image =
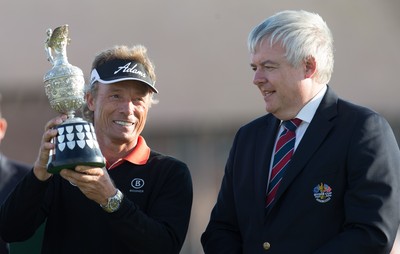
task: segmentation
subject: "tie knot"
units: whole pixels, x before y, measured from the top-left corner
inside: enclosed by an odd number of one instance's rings
[[[302,120],[297,118],[289,120],[286,121],[283,121],[283,124],[285,128],[291,131],[296,131],[297,127],[301,124]]]

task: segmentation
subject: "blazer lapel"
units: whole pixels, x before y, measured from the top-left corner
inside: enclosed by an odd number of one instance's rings
[[[296,177],[304,168],[307,162],[312,156],[318,148],[324,141],[326,136],[330,131],[334,124],[331,122],[332,118],[336,116],[337,112],[336,107],[338,96],[331,90],[328,88],[327,92],[317,110],[301,141],[288,166],[283,177],[275,197],[275,204],[277,203],[287,188],[290,188],[290,184],[295,181]],[[269,210],[273,210],[272,206]]]

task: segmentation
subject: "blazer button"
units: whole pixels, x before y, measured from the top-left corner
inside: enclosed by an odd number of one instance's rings
[[[269,242],[264,242],[263,245],[263,249],[265,250],[269,250],[271,246]]]

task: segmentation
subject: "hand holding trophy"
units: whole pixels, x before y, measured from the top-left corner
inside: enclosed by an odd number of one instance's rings
[[[54,66],[44,76],[45,92],[53,109],[62,114],[66,114],[69,118],[62,124],[57,126],[58,136],[53,140],[56,146],[50,155],[47,171],[51,173],[57,173],[63,168],[73,169],[78,165],[84,165],[98,167],[105,167],[105,160],[101,153],[96,137],[93,124],[75,116],[75,111],[82,107],[84,103],[84,90],[85,83],[82,70],[68,63],[66,48],[70,40],[68,36],[68,25],[63,25],[52,30],[48,28],[47,33],[48,38],[45,43],[45,50],[47,54],[48,60]]]

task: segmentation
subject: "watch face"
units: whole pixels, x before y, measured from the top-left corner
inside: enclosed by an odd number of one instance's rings
[[[123,195],[118,189],[117,192],[113,197],[109,198],[108,202],[106,206],[101,206],[104,210],[110,213],[114,212],[117,210],[118,210],[123,198]]]
[[[114,211],[118,209],[120,204],[120,199],[119,201],[118,197],[115,197],[111,199],[110,202],[109,206],[112,211]]]
[[[116,211],[117,210],[118,210],[122,200],[123,196],[123,195],[118,189],[116,195],[114,195],[111,199],[109,203],[109,207],[112,212]]]

